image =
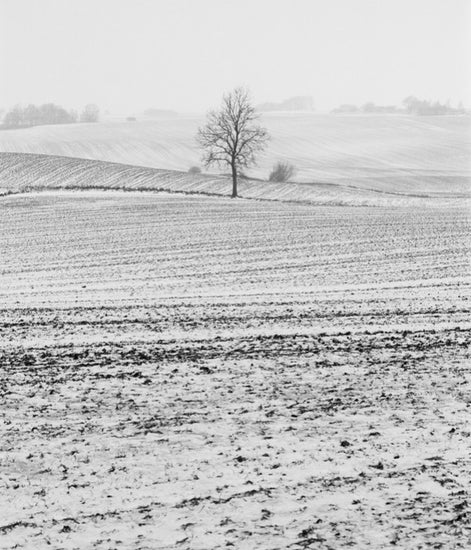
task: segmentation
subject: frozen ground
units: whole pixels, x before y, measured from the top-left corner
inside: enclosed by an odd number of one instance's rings
[[[327,207],[143,193],[48,193],[0,197],[0,495],[0,548],[207,549],[469,548],[471,544],[470,303],[470,213],[468,208],[371,208]]]

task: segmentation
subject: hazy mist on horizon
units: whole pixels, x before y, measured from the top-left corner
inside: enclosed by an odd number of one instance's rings
[[[90,102],[98,104],[104,111],[136,113],[150,107],[190,112],[202,112],[219,104],[222,93],[238,85],[249,86],[255,102],[278,101],[297,95],[313,96],[317,111],[329,110],[343,103],[399,104],[407,96],[471,105],[471,1],[464,0],[99,0],[0,0],[0,108],[9,108],[16,104],[55,102],[67,108],[79,108]]]

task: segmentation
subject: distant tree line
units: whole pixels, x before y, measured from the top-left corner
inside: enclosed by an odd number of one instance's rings
[[[279,103],[268,102],[259,104],[254,108],[260,112],[283,111],[314,111],[314,102],[311,96],[296,96],[285,100]]]
[[[149,108],[145,110],[144,110],[143,114],[145,117],[152,118],[173,118],[178,116],[178,113],[176,111],[163,109],[153,108]]]
[[[437,115],[460,114],[465,114],[465,110],[462,103],[460,102],[457,108],[452,107],[449,102],[443,104],[437,101],[433,102],[419,99],[414,96],[409,96],[402,101],[405,109],[409,114],[422,115]]]
[[[17,105],[4,114],[1,128],[6,129],[13,129],[24,128],[41,125],[62,124],[67,124],[79,122],[97,122],[99,119],[99,110],[97,106],[93,104],[88,104],[79,116],[77,112],[73,110],[68,111],[62,107],[51,103],[47,103],[38,106],[31,103],[25,107]]]
[[[375,113],[408,114],[425,116],[466,114],[466,112],[461,102],[456,108],[451,106],[449,102],[443,104],[437,101],[420,100],[414,96],[409,96],[402,101],[402,108],[394,105],[377,105],[372,102],[368,102],[361,106],[350,104],[343,104],[331,111],[332,113],[336,114]]]

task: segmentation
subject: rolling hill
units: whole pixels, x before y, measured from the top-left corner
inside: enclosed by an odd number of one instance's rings
[[[278,160],[287,160],[297,167],[296,181],[302,183],[331,183],[381,191],[414,194],[466,194],[470,191],[471,173],[471,118],[464,116],[423,117],[380,115],[338,115],[292,114],[264,114],[262,120],[272,136],[268,149],[260,158],[259,165],[248,173],[253,177],[266,178],[273,164]],[[31,153],[75,157],[169,170],[187,171],[189,167],[199,163],[199,154],[194,138],[197,128],[204,120],[200,117],[179,117],[174,119],[125,122],[108,121],[96,124],[82,124],[38,127],[22,130],[0,131],[0,151]]]
[[[139,191],[166,191],[176,193],[213,195],[228,195],[231,189],[231,179],[227,176],[198,174],[130,165],[78,158],[26,153],[0,153],[0,194],[22,193],[34,190],[57,189],[73,189],[77,190],[96,189]],[[434,205],[466,200],[467,195],[462,193],[431,193],[413,194],[375,190],[333,183],[275,183],[252,179],[242,179],[239,183],[239,193],[241,197],[250,199],[304,202],[328,205],[378,206],[415,204],[419,201],[423,205]]]

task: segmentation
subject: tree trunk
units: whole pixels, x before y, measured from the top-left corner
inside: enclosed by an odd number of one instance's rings
[[[231,164],[232,172],[232,180],[233,184],[232,191],[232,198],[234,198],[238,197],[237,190],[237,169],[235,164]]]

